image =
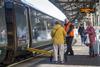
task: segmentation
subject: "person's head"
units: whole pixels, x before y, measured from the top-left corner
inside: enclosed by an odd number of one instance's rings
[[[72,22],[70,22],[68,20],[68,22],[63,25],[66,26]]]
[[[91,26],[93,24],[89,21],[87,21],[86,24],[87,26]]]
[[[69,21],[66,17],[65,22],[65,24],[69,22]]]
[[[80,24],[80,27],[84,27],[84,24]]]
[[[60,21],[56,21],[55,24],[60,24],[61,26],[61,22]]]
[[[81,27],[83,24],[80,24]]]

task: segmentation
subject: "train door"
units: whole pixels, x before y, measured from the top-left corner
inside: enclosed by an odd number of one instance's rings
[[[27,15],[27,11],[26,7],[20,4],[15,4],[15,10],[16,22],[17,36],[17,55],[25,53],[24,52],[25,49],[26,51],[26,49],[29,45],[29,37],[28,24]]]
[[[4,4],[3,0],[1,3],[0,1],[0,62],[2,62],[6,55],[6,51],[7,43],[7,33],[6,28],[5,15]]]

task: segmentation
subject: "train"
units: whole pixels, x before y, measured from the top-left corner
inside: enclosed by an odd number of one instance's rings
[[[28,5],[16,0],[17,1],[13,0],[0,0],[0,64],[10,64],[14,62],[16,58],[17,57],[21,55],[31,55],[32,53],[27,51],[26,49],[32,47],[32,48],[36,48],[51,44],[51,41],[50,32],[52,28],[52,24],[51,23],[52,19],[54,19],[54,17],[52,17],[40,11],[35,9]]]

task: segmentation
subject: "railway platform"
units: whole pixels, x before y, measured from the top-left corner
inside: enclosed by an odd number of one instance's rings
[[[100,56],[97,56],[93,58],[94,57],[89,57],[88,54],[88,47],[84,45],[74,45],[73,47],[75,55],[73,56],[68,56],[67,60],[68,61],[63,64],[59,63],[50,62],[49,58],[43,57],[44,58],[39,57],[37,58],[33,58],[30,60],[14,65],[10,66],[7,67],[49,67],[47,66],[52,67],[100,67]]]

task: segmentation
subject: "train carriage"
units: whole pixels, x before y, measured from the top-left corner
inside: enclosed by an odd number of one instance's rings
[[[12,0],[0,0],[0,57],[3,57],[1,58],[0,59],[0,63],[5,64],[9,64],[14,62],[16,58],[17,57],[21,55],[25,55],[30,54],[31,57],[31,53],[28,53],[26,50],[26,49],[31,47],[35,48],[39,48],[38,47],[47,45],[51,43],[50,31],[51,31],[52,26],[50,22],[50,20],[54,19],[54,18],[39,11],[29,6],[18,1],[19,2]]]

